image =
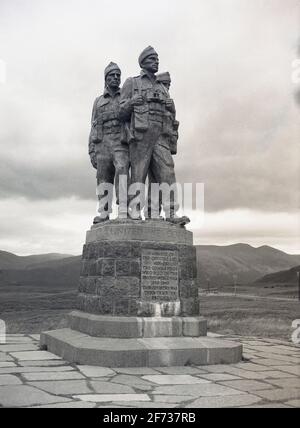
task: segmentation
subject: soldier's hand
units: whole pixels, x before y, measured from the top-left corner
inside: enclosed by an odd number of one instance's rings
[[[132,107],[133,106],[141,106],[144,102],[143,97],[140,95],[134,95],[131,100]]]
[[[94,152],[90,154],[90,158],[92,166],[96,169],[97,169],[97,161],[96,152],[95,154]]]

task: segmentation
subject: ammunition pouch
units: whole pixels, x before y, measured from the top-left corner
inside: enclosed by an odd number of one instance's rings
[[[125,123],[121,128],[121,143],[124,144],[128,144],[128,145],[135,140],[135,139],[130,129],[130,125],[127,123]]]
[[[173,134],[174,130],[173,129],[173,125],[174,121],[172,116],[170,113],[166,113],[163,117],[163,131],[162,131],[164,136],[171,138]]]
[[[103,122],[98,119],[96,122],[95,128],[96,138],[96,143],[98,144],[102,142],[103,138]]]
[[[149,126],[149,108],[147,104],[145,105],[140,106],[136,106],[134,107],[133,116],[133,121],[132,125],[134,130],[140,132],[145,132],[148,130]]]
[[[109,111],[101,113],[101,119],[103,124],[110,121],[119,121],[119,112],[112,111]]]
[[[172,155],[176,155],[177,153],[177,144],[179,135],[178,134],[179,122],[176,120],[174,120],[173,123],[173,128],[172,135],[170,139],[170,150]]]

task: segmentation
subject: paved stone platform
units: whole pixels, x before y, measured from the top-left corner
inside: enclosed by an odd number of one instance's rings
[[[39,349],[39,335],[8,335],[6,344],[0,344],[0,407],[82,407],[93,408],[97,407],[172,408],[235,407],[280,407],[291,408],[300,407],[300,347],[284,341],[249,337],[227,337],[225,338],[244,345],[244,361],[233,365],[190,366],[168,367],[109,368],[70,364],[53,354]],[[211,338],[217,337],[211,334]]]

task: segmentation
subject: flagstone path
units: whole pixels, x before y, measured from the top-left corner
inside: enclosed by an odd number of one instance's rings
[[[214,407],[282,407],[291,408],[300,407],[300,347],[288,342],[277,340],[248,337],[228,337],[228,339],[240,342],[244,345],[244,361],[238,364],[230,365],[140,368],[108,368],[70,364],[53,354],[39,349],[39,335],[7,335],[5,344],[0,344],[0,407],[65,407],[152,408],[191,408]]]

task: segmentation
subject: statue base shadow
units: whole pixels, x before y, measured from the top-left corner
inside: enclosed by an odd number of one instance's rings
[[[70,362],[81,364],[108,367],[146,367],[223,364],[238,363],[242,358],[242,345],[222,339],[207,337],[207,321],[200,315],[197,283],[196,250],[193,244],[193,234],[182,227],[163,221],[152,221],[114,220],[93,226],[87,233],[86,243],[83,250],[77,309],[68,315],[69,328],[41,333],[40,345],[42,349],[46,349]]]

